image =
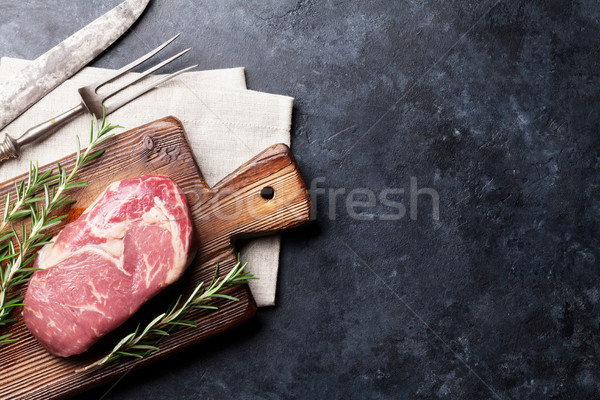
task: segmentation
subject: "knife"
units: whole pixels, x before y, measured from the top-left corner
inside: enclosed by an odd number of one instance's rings
[[[0,83],[0,131],[11,122],[48,93],[85,66],[123,34],[135,22],[145,9],[150,0],[126,0],[66,39],[35,60],[17,74],[3,79]]]

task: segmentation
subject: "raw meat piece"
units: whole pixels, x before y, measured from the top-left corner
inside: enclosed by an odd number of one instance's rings
[[[31,333],[53,354],[64,357],[84,352],[101,337],[124,322],[145,302],[180,277],[188,263],[192,236],[192,224],[186,199],[181,189],[169,178],[162,176],[144,176],[112,183],[78,219],[62,229],[52,244],[43,247],[35,262],[35,267],[43,269],[33,274],[25,297],[24,320]]]

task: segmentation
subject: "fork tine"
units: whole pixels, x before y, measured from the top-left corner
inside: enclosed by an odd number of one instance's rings
[[[116,71],[107,78],[103,80],[90,85],[90,87],[94,87],[94,93],[100,87],[116,79],[135,67],[139,65],[155,55],[171,43],[182,34],[179,33],[173,37],[162,44],[153,50],[129,64],[128,64]]]
[[[164,61],[143,72],[138,75],[134,76],[130,79],[124,83],[115,88],[111,91],[101,95],[103,101],[124,89],[141,80],[150,74],[154,72],[190,51],[192,48],[188,48]]]
[[[163,76],[159,79],[148,84],[131,93],[126,97],[115,102],[105,106],[106,114],[112,113],[119,108],[136,98],[140,96],[159,85],[185,72],[195,68],[199,65],[195,64],[196,65],[189,66],[173,73]]]

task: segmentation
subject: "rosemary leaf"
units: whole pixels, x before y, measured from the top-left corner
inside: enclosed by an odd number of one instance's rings
[[[161,337],[168,336],[178,327],[188,327],[195,328],[198,324],[183,318],[193,309],[199,308],[217,310],[217,306],[200,304],[204,302],[220,298],[233,301],[238,301],[235,297],[222,293],[222,288],[247,283],[249,279],[256,279],[250,274],[243,273],[247,263],[242,264],[238,258],[238,262],[226,276],[219,278],[219,268],[217,264],[212,280],[206,288],[203,282],[198,283],[184,303],[180,305],[182,297],[178,297],[174,304],[166,312],[159,315],[149,322],[140,333],[139,325],[134,331],[122,338],[109,354],[83,369],[86,370],[95,366],[104,365],[124,357],[143,358],[150,352],[159,350],[157,344]]]
[[[0,335],[0,344],[6,344],[14,342],[18,340],[19,339],[13,338],[11,340],[12,334],[6,334],[4,335]]]

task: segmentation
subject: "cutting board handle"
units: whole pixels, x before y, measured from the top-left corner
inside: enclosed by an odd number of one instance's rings
[[[283,144],[276,144],[263,151],[216,184],[199,205],[201,218],[197,226],[196,236],[201,247],[213,247],[214,241],[227,240],[256,235],[263,235],[268,233],[302,225],[310,221],[310,197],[303,179],[289,147]]]

